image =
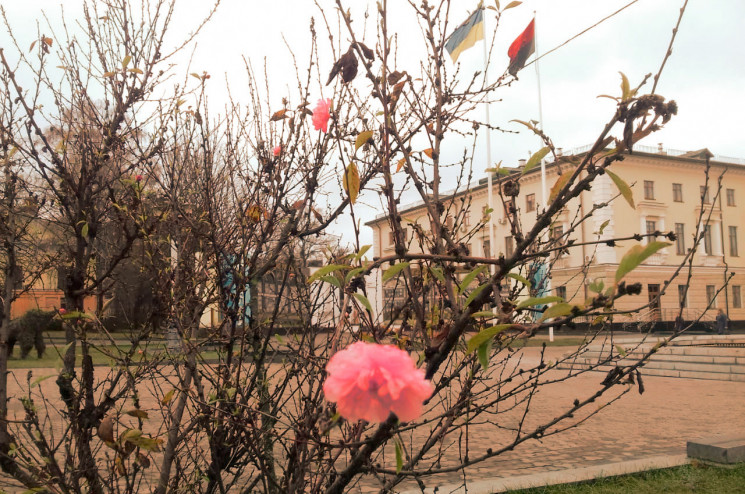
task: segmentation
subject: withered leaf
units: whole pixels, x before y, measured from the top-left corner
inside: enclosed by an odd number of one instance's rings
[[[101,440],[107,443],[114,443],[114,421],[111,416],[107,416],[99,423],[97,430],[97,434]]]
[[[286,112],[287,114],[287,109],[283,109],[276,112],[271,116],[270,121],[276,121],[281,120],[287,117]]]
[[[348,83],[352,81],[357,75],[358,63],[356,56],[354,54],[353,48],[351,45],[346,53],[339,58],[333,65],[326,84],[329,85],[338,74],[341,73],[343,82]]]

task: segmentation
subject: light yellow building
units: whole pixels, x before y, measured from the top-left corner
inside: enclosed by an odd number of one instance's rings
[[[745,326],[743,299],[745,288],[745,160],[717,157],[710,158],[709,181],[706,189],[706,151],[684,152],[637,146],[632,154],[609,168],[632,187],[635,209],[630,206],[607,175],[598,176],[590,191],[584,192],[560,212],[551,228],[551,235],[561,238],[562,245],[573,239],[576,244],[629,237],[639,233],[674,232],[678,238],[624,278],[627,283],[642,283],[642,293],[619,300],[615,307],[620,310],[629,310],[649,303],[650,307],[627,318],[625,322],[674,321],[682,304],[684,320],[693,320],[706,311],[704,320],[713,320],[717,308],[722,308],[732,321],[731,328]],[[494,211],[480,223],[488,207],[487,179],[482,179],[467,190],[449,195],[443,221],[455,230],[471,255],[488,257],[510,254],[515,245],[508,220],[509,198],[499,194],[505,181],[519,177],[520,191],[513,201],[524,232],[532,227],[541,208],[542,192],[540,166],[520,176],[519,167],[509,176],[493,180]],[[551,293],[582,303],[589,294],[589,285],[598,279],[612,285],[619,262],[626,251],[640,242],[626,239],[613,244],[573,246],[560,256],[553,255],[550,281]],[[400,210],[407,231],[409,253],[420,250],[414,231],[429,229],[429,218],[423,206],[415,204]],[[373,229],[375,257],[394,254],[391,227],[387,217],[382,215],[367,224]],[[694,236],[699,231],[705,232],[693,257],[692,278],[688,284],[688,270],[683,268],[677,278],[671,279],[690,249],[694,248]],[[383,314],[395,293],[381,283],[378,275],[375,309]],[[556,163],[546,166],[546,183],[549,190],[558,178]],[[567,156],[561,158],[559,167],[564,173],[571,172],[572,166]],[[490,248],[488,221],[494,223],[495,249]],[[579,218],[591,213],[590,218],[573,228]],[[572,155],[581,156],[584,150],[576,150]],[[592,208],[607,202],[607,207]],[[723,289],[726,279],[730,285]]]

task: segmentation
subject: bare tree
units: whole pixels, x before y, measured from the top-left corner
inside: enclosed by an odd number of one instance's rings
[[[6,435],[4,470],[26,486],[48,485],[54,491],[131,492],[148,488],[158,492],[345,492],[364,482],[387,492],[410,479],[422,486],[429,475],[463,470],[529,441],[573,427],[595,414],[586,406],[602,398],[612,402],[629,390],[618,383],[641,383],[639,369],[650,353],[631,365],[617,365],[592,396],[576,400],[553,419],[536,425],[526,419],[538,387],[578,375],[552,373],[545,358],[526,369],[510,345],[516,338],[528,339],[547,327],[589,317],[602,326],[588,334],[589,341],[616,315],[615,301],[640,289],[617,278],[580,305],[530,292],[537,263],[574,246],[569,237],[591,214],[576,212],[568,231],[550,235],[553,220],[640,141],[676,114],[676,103],[642,91],[646,79],[633,89],[625,77],[615,110],[589,150],[575,161],[561,161],[550,138],[528,121],[524,125],[546,144],[532,162],[551,155],[562,172],[535,224],[522,225],[514,200],[519,192],[519,176],[508,171],[499,186],[515,243],[510,255],[478,257],[467,249],[469,238],[489,220],[488,215],[472,227],[465,221],[477,131],[483,125],[473,111],[516,80],[508,71],[490,84],[477,74],[468,77],[444,64],[446,35],[452,31],[449,1],[401,5],[423,34],[423,54],[413,66],[399,66],[388,1],[383,0],[372,18],[337,0],[334,20],[329,9],[320,11],[334,60],[320,58],[315,21],[310,24],[308,61],[296,62],[296,87],[277,98],[269,78],[263,84],[247,60],[248,106],[232,101],[224,115],[212,114],[208,105],[209,75],[202,74],[189,107],[180,88],[167,98],[159,90],[168,74],[159,72],[173,5],[160,1],[136,11],[122,0],[97,13],[97,3],[86,3],[87,42],[68,37],[60,52],[66,83],[53,85],[46,70],[56,39],[40,36],[33,61],[19,55],[36,76],[34,89],[22,90],[15,68],[1,51],[6,92],[21,102],[23,115],[4,139],[36,172],[54,203],[53,217],[68,262],[66,348],[54,398],[29,381],[23,401],[26,417],[17,430],[32,440],[22,444]],[[393,414],[380,424],[345,420],[324,397],[325,369],[332,354],[359,339],[410,350],[434,387],[421,418],[404,424]],[[101,347],[116,364],[106,373],[93,369],[94,334],[106,333],[84,306],[85,296],[107,297],[115,272],[137,243],[150,270],[157,303],[125,349],[107,334]],[[392,254],[369,261],[360,240],[358,202],[378,192],[396,244]],[[469,449],[467,438],[475,424],[498,424],[504,410],[525,410],[505,445],[484,452]],[[389,317],[374,313],[365,279],[378,272],[404,296],[392,300]],[[352,251],[318,248],[335,221],[348,214],[355,234]],[[431,228],[409,223],[398,209],[404,189],[416,190]],[[653,241],[628,253],[624,269],[633,268],[666,243]],[[149,340],[165,327],[179,344],[168,349]],[[53,112],[42,114],[37,101],[45,90],[58,102]],[[443,191],[447,176],[463,194],[462,205]],[[441,158],[450,141],[463,148],[456,161]],[[204,313],[216,307],[222,319],[204,328]],[[456,458],[446,452],[455,443],[464,444]],[[321,324],[318,313],[332,314],[332,325]],[[51,423],[61,423],[67,434],[59,438]],[[310,271],[310,252],[323,264]],[[630,187],[618,178],[619,199]],[[50,410],[61,401],[65,406],[59,415]],[[333,97],[314,103],[324,90]],[[78,342],[83,364],[75,365]],[[621,355],[613,355],[602,364],[618,362]]]

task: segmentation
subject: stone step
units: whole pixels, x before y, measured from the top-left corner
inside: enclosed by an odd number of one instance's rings
[[[736,436],[720,436],[709,438],[696,440],[687,442],[687,453],[689,457],[701,460],[727,464],[732,464],[741,462],[745,462],[745,436],[741,435]]]
[[[671,369],[667,368],[656,368],[653,363],[649,363],[642,367],[641,371],[643,375],[652,376],[716,380],[724,381],[745,382],[745,373],[709,372]],[[587,363],[576,362],[574,363],[566,363],[558,366],[559,369],[578,371],[587,369],[592,365]],[[603,365],[594,368],[593,371],[605,374],[613,367],[609,365]]]

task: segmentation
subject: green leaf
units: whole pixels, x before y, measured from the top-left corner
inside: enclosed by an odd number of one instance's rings
[[[558,317],[566,316],[572,313],[574,306],[568,303],[558,303],[548,308],[546,311],[545,311],[540,319],[541,321],[553,318]]]
[[[126,68],[130,62],[132,57],[130,55],[126,55],[122,61],[122,68],[126,69]]]
[[[355,141],[355,151],[356,151],[361,147],[370,139],[371,139],[374,133],[373,131],[365,131],[360,133],[357,137]]]
[[[519,303],[516,307],[518,309],[540,305],[544,305],[555,302],[562,302],[565,300],[561,297],[557,296],[546,296],[542,297],[531,297]]]
[[[516,119],[513,119],[509,121],[512,122],[516,122],[521,124],[525,126],[531,130],[531,131],[535,132],[536,130],[535,126],[531,123]]]
[[[504,11],[518,6],[522,4],[522,2],[520,1],[514,0],[506,5],[503,10]]]
[[[148,413],[146,411],[138,409],[133,409],[125,412],[124,413],[131,416],[143,419],[148,419],[149,417]]]
[[[644,246],[640,245],[636,245],[629,250],[624,256],[621,261],[615,275],[615,279],[616,283],[620,282],[623,277],[641,264],[645,260],[660,250],[671,245],[669,242],[654,241]]]
[[[161,404],[165,406],[167,406],[172,400],[175,393],[175,389],[172,389],[166,393],[161,400]]]
[[[600,294],[603,291],[604,287],[604,281],[601,279],[597,279],[590,283],[588,287],[590,291]]]
[[[487,318],[493,318],[497,316],[491,311],[478,311],[480,312],[473,313],[472,316],[474,318],[486,317]]]
[[[524,175],[530,170],[539,164],[540,164],[544,157],[549,153],[550,149],[547,147],[543,147],[537,152],[532,155],[526,164],[521,174]]]
[[[353,293],[353,296],[366,308],[368,312],[372,315],[373,313],[372,307],[370,302],[363,294],[357,293]]]
[[[509,273],[505,276],[508,278],[514,279],[529,288],[532,286],[531,282],[524,277],[518,274],[514,273]]]
[[[622,80],[621,85],[622,97],[622,101],[629,99],[632,95],[631,93],[629,81],[627,77],[623,72],[618,72],[621,76]]]
[[[347,283],[356,276],[365,271],[366,268],[362,267],[357,268],[353,269],[346,275],[345,279],[345,283]]]
[[[32,389],[35,387],[40,385],[40,383],[52,377],[53,377],[57,376],[53,374],[51,375],[47,375],[38,377],[31,382],[30,387]]]
[[[348,194],[350,199],[350,203],[354,204],[358,195],[360,187],[360,179],[359,172],[354,162],[350,162],[345,172],[343,179],[343,188]]]
[[[635,205],[631,189],[626,182],[617,175],[609,170],[605,169],[605,173],[610,177],[617,187],[622,195],[633,209],[635,209]]]
[[[404,458],[403,451],[403,446],[399,438],[396,438],[394,442],[395,442],[396,469],[396,474],[400,473],[403,467],[403,461],[404,463],[403,456]]]
[[[344,270],[352,268],[348,265],[335,264],[331,264],[323,267],[319,269],[308,278],[307,283],[309,284],[335,271],[340,270]]]
[[[493,338],[491,338],[480,345],[477,352],[478,358],[481,365],[484,371],[488,369],[490,358],[492,348]]]
[[[502,332],[512,327],[512,324],[501,324],[489,327],[481,331],[470,339],[467,343],[467,354],[470,354],[483,344]]]
[[[338,288],[342,287],[341,283],[337,277],[332,275],[328,275],[320,278],[320,281],[332,284]]]
[[[459,286],[458,294],[462,294],[474,280],[480,274],[488,270],[488,266],[483,265],[476,268],[466,275],[463,280]]]
[[[619,345],[616,345],[616,349],[621,357],[625,357],[627,356],[627,352],[624,348]]]
[[[601,235],[603,234],[605,228],[609,225],[610,221],[611,220],[605,220],[601,225],[598,231],[598,234]]]
[[[382,277],[382,281],[385,282],[391,279],[400,273],[400,272],[411,264],[408,262],[402,262],[392,266],[385,271]]]
[[[430,267],[430,270],[433,275],[436,279],[442,283],[445,283],[445,278],[442,269],[438,267]]]
[[[81,236],[85,238],[88,237],[89,227],[88,223],[86,222],[85,222],[82,227],[81,230]]]
[[[564,188],[571,178],[572,174],[567,171],[560,176],[552,187],[550,191],[549,198],[549,202],[552,202],[558,195],[563,188]]]
[[[472,301],[489,285],[489,281],[485,283],[480,285],[472,291],[470,293],[466,299],[464,303],[465,307],[469,306]]]
[[[353,257],[357,260],[360,260],[367,252],[372,246],[373,245],[363,245],[360,249],[360,251]]]

